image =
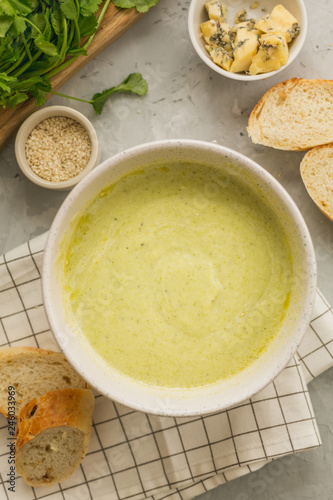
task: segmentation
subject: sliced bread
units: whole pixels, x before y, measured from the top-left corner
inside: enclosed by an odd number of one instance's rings
[[[39,398],[35,398],[23,407],[19,415],[17,427],[16,454],[16,470],[30,486],[50,486],[54,483],[63,481],[69,477],[80,464],[87,450],[90,438],[94,403],[94,398],[91,390],[85,389],[66,389],[49,392]]]
[[[8,387],[15,387],[15,406],[11,403],[10,408],[13,412],[14,408],[17,417],[21,409],[24,406],[31,400],[53,390],[71,388],[80,388],[85,389],[89,387],[88,385],[76,372],[61,353],[37,348],[23,347],[10,347],[6,348],[0,348],[0,412],[8,417]]]
[[[311,197],[317,205],[320,210],[331,220],[333,221],[333,143],[327,145],[314,148],[306,153],[301,163],[300,170],[303,181]]]
[[[257,104],[250,115],[247,130],[249,135],[253,142],[278,149],[287,150],[306,150],[316,146],[333,142],[333,80],[313,80],[293,78],[276,85],[266,92]]]

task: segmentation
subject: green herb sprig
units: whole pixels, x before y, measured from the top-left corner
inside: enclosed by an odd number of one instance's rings
[[[148,90],[148,86],[147,82],[140,73],[132,73],[120,84],[105,90],[103,92],[94,94],[91,100],[87,100],[83,99],[62,94],[54,91],[53,94],[63,97],[66,97],[74,100],[91,104],[97,114],[101,114],[105,103],[111,96],[117,93],[130,93],[140,95],[146,94]]]
[[[130,8],[134,7],[140,12],[146,12],[152,7],[158,3],[158,0],[113,0],[113,2],[117,7],[124,8]]]
[[[33,95],[37,106],[44,104],[47,93],[53,92],[50,78],[69,65],[80,55],[87,55],[87,51],[102,20],[111,0],[105,0],[97,18],[96,14],[103,0],[0,0],[0,107],[14,108]],[[147,92],[147,82],[137,73],[133,73],[119,86],[108,89],[99,94],[95,94],[90,102],[94,107],[97,113],[101,113],[104,104],[108,98],[116,92],[129,92],[141,95]],[[115,5],[123,8],[136,7],[138,11],[145,12],[159,0],[116,0]]]

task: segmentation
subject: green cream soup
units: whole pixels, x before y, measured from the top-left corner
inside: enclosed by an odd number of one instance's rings
[[[150,385],[187,388],[207,385],[233,376],[245,368],[260,356],[277,334],[285,316],[291,292],[293,271],[290,253],[284,232],[278,220],[266,203],[235,176],[226,175],[223,171],[202,165],[178,163],[162,166],[149,166],[124,177],[105,189],[73,220],[70,231],[63,240],[59,256],[65,308],[70,321],[86,338],[93,348],[110,366],[129,377]]]

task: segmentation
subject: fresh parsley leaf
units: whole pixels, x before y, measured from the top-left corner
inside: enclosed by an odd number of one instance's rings
[[[67,19],[71,20],[75,20],[77,18],[78,14],[75,2],[75,0],[59,0],[59,2],[60,8],[63,13]]]
[[[39,0],[30,0],[30,3],[33,11],[34,11],[38,8]]]
[[[118,93],[131,93],[139,95],[143,95],[147,93],[148,89],[148,84],[146,80],[145,80],[140,73],[131,73],[120,85],[104,90],[103,92],[94,94],[91,100],[87,100],[71,96],[56,92],[52,90],[51,93],[58,96],[65,97],[78,101],[88,103],[93,105],[94,109],[97,114],[101,114],[101,113],[106,102],[113,94]]]
[[[43,30],[43,35],[46,41],[50,42],[52,37],[53,32],[52,27],[50,21],[50,13],[48,9],[46,9],[44,13],[46,25],[44,31]]]
[[[30,23],[30,30],[31,28],[30,36],[34,39],[37,35],[38,37],[39,32],[44,32],[44,31],[46,27],[46,22],[45,17],[43,13],[33,13],[28,16],[28,20],[33,24],[31,25]]]
[[[56,35],[59,35],[62,31],[63,29],[60,11],[56,10],[51,13],[51,24]]]
[[[8,35],[13,36],[17,36],[24,32],[26,28],[26,23],[24,18],[22,17],[15,17],[11,26],[8,31]]]
[[[35,85],[40,83],[43,84],[43,78],[39,76],[34,76],[36,77],[25,78],[22,80],[18,81],[15,85],[15,90],[19,92],[29,90],[29,88]]]
[[[132,73],[119,85],[103,91],[103,92],[94,94],[91,102],[97,114],[101,114],[101,113],[106,102],[113,94],[118,93],[131,93],[139,95],[143,95],[147,93],[148,89],[148,84],[146,80],[142,76],[140,73]]]
[[[20,50],[17,44],[11,43],[13,44],[9,45],[11,40],[7,35],[5,38],[0,38],[0,55],[2,64],[11,63],[16,62],[20,55]]]
[[[47,76],[44,75],[41,79],[41,81],[39,84],[39,89],[46,93],[47,91],[48,93],[52,91],[52,86],[50,80]]]
[[[32,12],[32,7],[31,3],[27,0],[10,0],[10,3],[13,8],[17,11],[17,13],[25,16]]]
[[[2,14],[4,15],[0,15],[0,37],[5,37],[8,30],[12,24],[14,19],[13,18],[13,17],[8,15]]]
[[[152,7],[158,3],[158,0],[113,0],[113,2],[117,7],[122,8],[129,8],[136,7],[136,10],[143,13],[146,12]]]
[[[71,56],[75,56],[82,55],[87,56],[88,54],[87,50],[83,48],[73,48],[68,50],[67,55]]]
[[[35,44],[38,48],[40,50],[44,53],[50,56],[55,56],[59,55],[57,48],[54,44],[46,40],[43,34],[39,34],[35,39],[34,42]]]
[[[19,104],[27,100],[28,99],[28,95],[25,93],[20,92],[16,92],[8,101],[7,105],[11,108],[13,109]]]
[[[15,10],[11,5],[8,0],[2,0],[0,3],[0,14],[4,14],[7,15],[12,16],[12,17],[16,15],[16,11]]]
[[[35,98],[35,102],[36,106],[40,106],[44,104],[46,101],[46,95],[52,91],[52,87],[49,78],[44,76],[45,77],[42,77],[40,82],[35,84],[29,91],[31,95]]]
[[[0,89],[1,89],[6,92],[10,92],[12,87],[17,83],[17,79],[8,75],[5,73],[0,73]]]
[[[36,61],[29,67],[29,71],[24,75],[29,79],[31,77],[31,73],[42,73],[45,68],[46,64],[47,66],[47,62],[44,58],[43,61]]]
[[[113,0],[113,2],[117,7],[122,8],[131,8],[135,6],[135,0]]]
[[[40,89],[36,86],[30,90],[30,94],[34,97],[36,106],[40,106],[44,104],[46,102],[46,98],[47,92],[44,91]]]
[[[89,16],[94,13],[98,11],[99,6],[102,2],[102,0],[81,0],[80,3],[80,11],[83,16]]]
[[[86,17],[80,16],[79,22],[79,26],[80,32],[82,37],[89,36],[93,35],[95,32],[97,28],[97,20],[96,15],[92,14]]]

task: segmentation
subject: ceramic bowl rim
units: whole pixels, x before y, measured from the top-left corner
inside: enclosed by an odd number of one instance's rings
[[[115,167],[119,161],[135,155],[165,148],[204,148],[212,150],[232,160],[239,162],[269,182],[271,187],[286,204],[295,219],[301,233],[306,242],[305,251],[307,257],[308,277],[306,296],[307,300],[307,305],[299,322],[299,326],[293,333],[287,355],[273,367],[269,367],[265,380],[261,379],[244,390],[243,398],[219,402],[207,408],[198,407],[195,411],[188,411],[185,406],[180,408],[176,405],[171,408],[157,409],[154,405],[148,406],[138,401],[129,401],[126,394],[115,397],[107,383],[107,377],[97,384],[91,384],[100,392],[106,396],[136,410],[154,414],[170,416],[186,416],[201,415],[223,410],[249,398],[270,383],[288,363],[296,351],[302,339],[310,320],[316,293],[316,261],[311,238],[304,220],[297,206],[288,193],[276,179],[262,167],[248,157],[226,147],[204,141],[183,139],[174,139],[150,142],[135,146],[119,153],[106,160],[70,192],[60,208],[49,231],[44,253],[42,286],[45,308],[50,325],[57,340],[61,337],[57,329],[57,318],[53,308],[49,269],[54,265],[52,258],[52,249],[56,245],[58,234],[66,220],[66,213],[78,197],[85,194],[85,191],[94,180],[104,176],[107,171]],[[63,350],[65,355],[80,374],[84,378],[90,383],[89,374],[83,372],[77,355],[64,347]]]

